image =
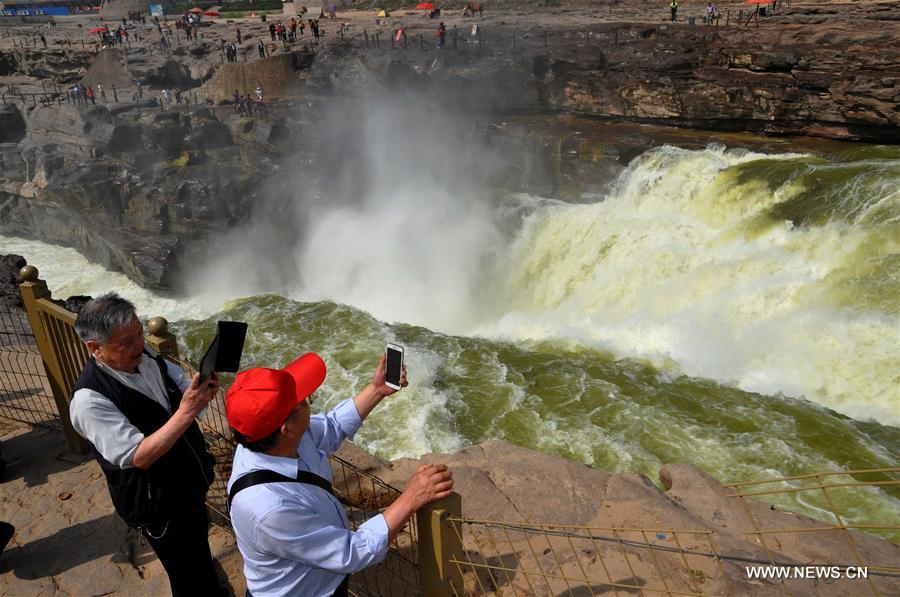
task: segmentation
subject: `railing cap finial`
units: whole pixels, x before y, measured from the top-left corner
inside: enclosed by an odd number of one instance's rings
[[[149,320],[147,324],[149,332],[154,336],[163,337],[168,333],[168,321],[164,317],[158,316]]]
[[[36,282],[38,279],[39,273],[37,268],[31,265],[26,265],[22,267],[19,273],[23,281],[28,282]]]

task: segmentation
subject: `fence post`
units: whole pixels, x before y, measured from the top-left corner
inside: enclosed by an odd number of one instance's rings
[[[70,421],[68,396],[64,392],[61,383],[62,373],[59,362],[55,354],[42,324],[37,305],[39,299],[50,299],[51,295],[45,281],[38,279],[39,271],[33,266],[27,265],[20,270],[20,275],[23,281],[19,288],[36,343],[40,352],[43,366],[49,382],[64,433],[71,451],[77,454],[87,454],[91,449],[91,445],[74,430]]]
[[[168,331],[168,322],[165,318],[157,316],[148,321],[147,326],[150,335],[146,339],[146,344],[155,351],[165,356],[173,356],[177,358],[179,355],[176,336]]]
[[[418,535],[418,551],[420,586],[423,595],[434,596],[449,596],[463,594],[462,574],[459,565],[451,563],[451,559],[461,559],[463,554],[461,537],[462,533],[461,524],[450,521],[449,517],[462,518],[461,495],[454,493],[448,497],[428,505],[419,510],[416,515]]]

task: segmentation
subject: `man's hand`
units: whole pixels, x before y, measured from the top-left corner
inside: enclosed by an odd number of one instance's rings
[[[203,385],[199,383],[199,372],[193,376],[191,384],[183,394],[179,407],[170,419],[159,429],[142,440],[132,458],[132,466],[142,469],[148,468],[172,448],[174,444],[184,433],[198,415],[208,404],[215,395],[219,385],[218,379],[214,373]]]
[[[382,353],[379,364],[372,379],[372,385],[376,392],[382,396],[388,396],[399,391],[390,387],[385,384],[386,372],[386,353]],[[400,387],[408,387],[407,376],[407,370],[405,365],[403,365],[401,375],[401,380]]]
[[[446,465],[425,464],[421,466],[411,478],[402,495],[409,497],[415,511],[428,504],[448,496],[452,493],[454,484],[451,473]]]
[[[219,386],[219,380],[214,372],[208,380],[200,384],[200,374],[196,373],[192,379],[190,386],[185,390],[178,410],[193,420],[202,411],[215,396]]]
[[[393,541],[408,519],[425,505],[448,496],[453,492],[453,483],[452,474],[445,465],[435,465],[428,464],[420,466],[411,478],[401,496],[382,513],[389,528],[389,540]]]
[[[354,397],[356,407],[361,419],[365,419],[384,397],[394,394],[398,391],[390,387],[385,384],[386,354],[382,353],[379,364],[376,369],[371,382],[366,388]],[[401,372],[401,387],[408,387],[406,366],[404,365]]]

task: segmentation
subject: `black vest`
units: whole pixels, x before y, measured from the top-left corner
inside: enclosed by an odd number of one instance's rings
[[[206,448],[202,434],[195,420],[168,452],[146,469],[130,468],[123,469],[109,462],[95,450],[95,456],[106,477],[112,500],[117,513],[131,526],[136,528],[169,520],[171,513],[183,509],[186,504],[202,503],[214,477],[213,460]],[[99,393],[111,401],[136,428],[147,436],[160,429],[172,416],[163,407],[151,398],[126,386],[104,371],[91,358],[75,383],[73,391],[88,389]],[[176,412],[183,394],[168,374],[164,359],[156,355],[155,360],[160,370],[172,412]]]

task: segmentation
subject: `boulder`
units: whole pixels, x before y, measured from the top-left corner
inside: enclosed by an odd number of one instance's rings
[[[207,121],[198,124],[192,128],[191,134],[187,136],[185,140],[190,147],[196,149],[212,149],[228,147],[234,144],[230,129],[223,123],[216,121]]]

